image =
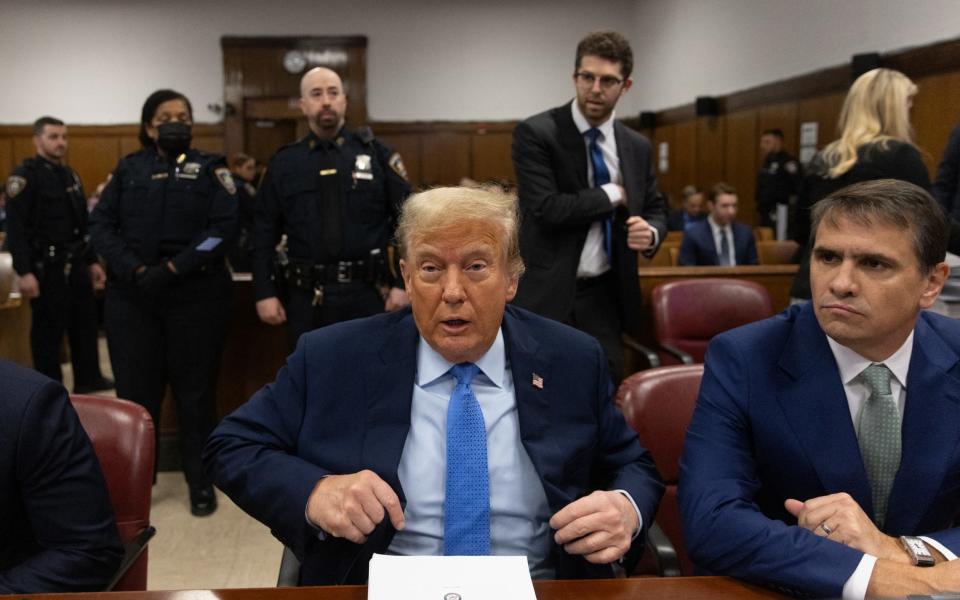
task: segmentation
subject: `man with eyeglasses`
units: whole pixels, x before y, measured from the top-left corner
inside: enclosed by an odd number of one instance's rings
[[[519,124],[514,131],[512,153],[517,178],[522,216],[521,251],[527,270],[516,295],[515,303],[543,315],[572,325],[596,337],[606,353],[615,383],[623,376],[622,331],[636,334],[639,327],[640,290],[637,275],[637,251],[653,255],[666,231],[665,203],[656,186],[649,140],[614,119],[615,103],[631,86],[632,52],[627,40],[617,32],[594,32],[578,43],[573,80],[577,97],[571,102],[534,116]]]

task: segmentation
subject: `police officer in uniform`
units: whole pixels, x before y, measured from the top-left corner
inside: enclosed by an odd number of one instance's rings
[[[756,204],[762,226],[776,227],[777,204],[791,206],[791,199],[796,197],[801,177],[800,165],[793,156],[783,150],[783,132],[779,129],[770,129],[763,132],[760,139],[760,148],[765,157],[757,177],[756,194]]]
[[[35,121],[33,141],[38,155],[25,161],[13,171],[6,184],[9,218],[6,245],[13,257],[14,267],[20,278],[20,290],[23,296],[30,299],[32,312],[31,344],[34,369],[51,378],[61,382],[60,346],[65,330],[69,338],[74,378],[74,393],[84,393],[112,388],[114,383],[101,375],[97,345],[97,314],[92,285],[101,285],[105,279],[104,271],[87,243],[87,220],[86,199],[79,176],[63,162],[67,149],[67,128],[61,120],[46,116]]]
[[[191,512],[198,517],[212,513],[217,505],[210,481],[201,466],[200,455],[204,443],[215,424],[215,384],[227,326],[232,283],[224,257],[235,236],[237,224],[236,187],[222,157],[190,148],[192,109],[188,99],[174,90],[159,90],[147,98],[142,110],[140,139],[143,149],[120,160],[91,217],[91,236],[95,249],[105,258],[108,276],[105,320],[119,396],[137,402],[149,410],[159,434],[160,408],[168,382],[177,403],[181,461],[190,492]]]
[[[258,316],[269,325],[287,322],[291,345],[306,331],[328,324],[399,308],[409,304],[397,271],[388,256],[388,244],[392,238],[399,209],[410,190],[401,158],[375,139],[368,128],[352,131],[344,127],[346,99],[340,77],[332,70],[320,67],[308,71],[301,80],[301,108],[308,121],[311,133],[299,141],[281,148],[271,161],[259,192],[255,221],[253,269]],[[278,261],[274,250],[284,232],[287,236],[287,250]]]
[[[253,242],[252,234],[257,190],[254,184],[256,177],[256,159],[243,153],[236,153],[230,159],[230,169],[237,189],[238,205],[238,235],[228,254],[228,262],[234,272],[251,272],[251,257]]]

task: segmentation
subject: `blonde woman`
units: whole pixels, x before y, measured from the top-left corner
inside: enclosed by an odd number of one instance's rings
[[[834,191],[855,183],[869,180],[889,178],[908,181],[930,191],[930,178],[920,152],[913,143],[909,114],[917,87],[911,80],[898,71],[880,68],[863,74],[852,85],[844,102],[838,123],[840,138],[830,143],[814,157],[807,169],[798,197],[797,225],[794,238],[800,243],[803,260],[791,290],[791,296],[800,299],[810,299],[809,266],[810,208],[818,201]]]

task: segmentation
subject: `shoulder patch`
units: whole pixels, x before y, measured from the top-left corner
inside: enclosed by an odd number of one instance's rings
[[[10,175],[7,180],[5,190],[8,199],[13,199],[26,187],[27,181],[24,177],[17,175]]]
[[[387,161],[392,170],[398,174],[404,181],[409,181],[406,169],[399,153],[394,152]]]
[[[231,172],[225,167],[217,167],[214,172],[219,181],[229,194],[235,195],[237,191]]]

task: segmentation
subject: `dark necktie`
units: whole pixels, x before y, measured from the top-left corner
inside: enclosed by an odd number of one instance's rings
[[[859,444],[863,460],[871,486],[876,525],[882,530],[885,522],[889,497],[893,482],[900,465],[901,455],[901,422],[896,398],[892,395],[890,386],[891,372],[884,364],[873,363],[862,372],[862,377],[867,386],[871,389],[871,393],[861,411],[859,425]]]
[[[593,169],[593,187],[600,187],[611,182],[610,175],[597,140],[602,132],[597,128],[591,128],[585,133],[589,140],[589,148],[590,158]],[[604,247],[608,260],[612,260],[612,219],[608,218],[603,221],[604,243]]]
[[[471,382],[480,370],[474,363],[462,363],[452,367],[451,372],[457,381],[448,406],[447,421],[446,479],[444,509],[444,554],[449,556],[480,555],[489,555],[491,551],[490,532],[490,512],[486,433],[482,410],[471,388]]]
[[[720,243],[721,254],[719,262],[720,266],[730,266],[733,264],[730,258],[730,249],[727,232],[726,228],[722,228],[721,231],[721,245]]]

